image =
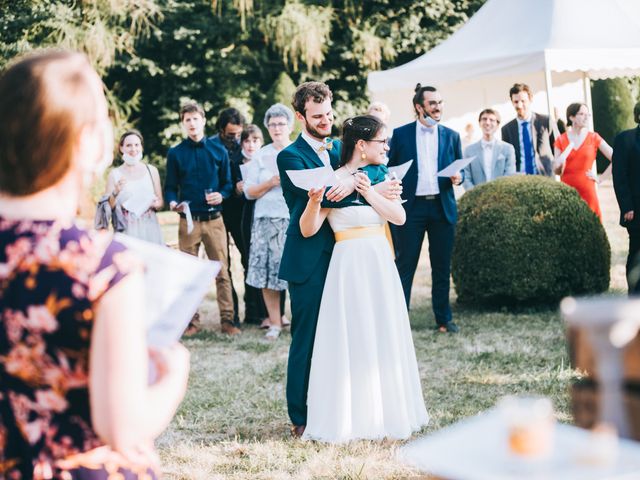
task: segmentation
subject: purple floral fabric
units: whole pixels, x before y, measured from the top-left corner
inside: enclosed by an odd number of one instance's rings
[[[89,450],[102,445],[91,425],[88,385],[89,349],[94,318],[94,304],[101,296],[139,265],[120,243],[115,242],[108,232],[87,232],[73,225],[65,225],[52,221],[10,221],[0,217],[0,478],[15,479],[31,478],[36,463],[52,463],[58,459]]]

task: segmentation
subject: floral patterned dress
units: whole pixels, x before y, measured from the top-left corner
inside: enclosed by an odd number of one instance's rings
[[[105,447],[92,428],[88,384],[90,343],[94,318],[94,304],[100,297],[133,270],[141,268],[121,244],[114,242],[108,232],[86,232],[71,224],[63,225],[54,221],[10,221],[0,217],[0,478],[14,479],[47,478],[154,478],[154,474],[146,466],[133,476],[129,466],[117,461],[107,469],[104,461],[120,457]],[[94,470],[85,468],[79,459],[93,451],[101,452],[98,462],[91,462]],[[60,468],[60,461],[66,461],[68,467]],[[100,476],[95,476],[92,472],[101,471]]]

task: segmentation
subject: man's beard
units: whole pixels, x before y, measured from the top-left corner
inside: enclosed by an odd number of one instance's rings
[[[323,139],[330,136],[331,135],[330,130],[328,134],[324,134],[320,132],[314,128],[305,120],[305,124],[307,132],[312,136],[316,138]]]

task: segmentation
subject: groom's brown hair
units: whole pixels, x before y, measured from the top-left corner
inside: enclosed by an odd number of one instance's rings
[[[312,81],[303,83],[297,87],[292,99],[292,106],[294,111],[298,112],[304,116],[306,103],[311,99],[317,103],[323,103],[327,98],[332,101],[332,93],[328,86],[325,83]]]

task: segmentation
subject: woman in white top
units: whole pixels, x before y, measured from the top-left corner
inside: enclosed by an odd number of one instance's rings
[[[117,204],[121,206],[125,217],[126,229],[124,233],[140,239],[159,244],[164,244],[162,234],[155,211],[163,207],[163,200],[159,174],[157,168],[141,161],[143,156],[143,137],[139,131],[132,129],[127,131],[120,137],[119,146],[123,161],[122,165],[112,170],[108,176],[105,194],[109,194],[109,202],[112,208]]]
[[[277,154],[291,143],[290,137],[292,132],[293,112],[287,107],[281,104],[274,104],[265,113],[264,123],[273,142],[257,152],[249,165],[244,185],[245,196],[250,200],[256,199],[250,246],[249,263],[246,283],[256,288],[261,288],[269,317],[270,326],[265,336],[269,340],[278,339],[282,326],[282,314],[280,303],[280,292],[286,290],[287,282],[277,278],[289,220],[289,211],[283,196],[276,162]]]

